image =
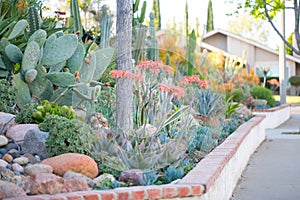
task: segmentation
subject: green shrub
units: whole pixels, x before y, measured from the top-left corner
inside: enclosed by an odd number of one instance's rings
[[[250,92],[254,99],[263,99],[267,101],[267,105],[269,105],[271,107],[275,106],[276,102],[274,98],[273,99],[273,94],[271,90],[261,86],[255,86],[257,87],[253,87]]]
[[[231,92],[232,100],[232,101],[237,102],[242,102],[244,98],[244,95],[242,90],[240,89],[235,89]]]
[[[292,76],[289,78],[289,83],[290,81],[291,85],[296,86],[300,86],[300,76]]]
[[[48,114],[45,118],[44,122],[39,125],[40,130],[43,131],[49,132],[49,135],[46,140],[46,147],[48,151],[50,156],[60,155],[61,154],[70,152],[91,155],[91,150],[92,146],[96,140],[96,137],[88,126],[88,125],[80,120],[76,119],[72,119],[70,120],[64,117],[59,116],[55,115],[50,115]]]
[[[0,82],[0,112],[3,112],[14,113],[14,107],[16,104],[16,95],[17,91],[15,87],[15,86],[10,85],[10,83],[6,80],[5,79],[1,79]]]

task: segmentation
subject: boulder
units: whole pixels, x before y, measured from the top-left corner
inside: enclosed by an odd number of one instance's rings
[[[139,185],[143,183],[143,171],[139,169],[132,169],[124,171],[120,174],[119,179],[119,181],[127,183],[131,183],[134,186]]]
[[[30,129],[39,130],[38,125],[36,124],[20,124],[13,126],[7,129],[6,135],[7,137],[12,139],[18,143],[22,143],[26,134]]]
[[[8,140],[5,136],[1,135],[0,136],[0,147],[6,146],[8,144]]]
[[[48,158],[48,153],[47,151],[45,141],[46,143],[46,138],[48,137],[49,133],[40,131],[39,130],[31,129],[25,134],[23,143],[21,145],[23,154],[24,153],[29,153],[33,155],[37,155],[42,159]]]
[[[53,170],[53,173],[62,176],[68,171],[72,171],[75,172],[80,173],[90,178],[95,178],[98,174],[98,170],[97,163],[90,157],[86,155],[74,153],[65,153],[67,154],[63,154],[54,157],[48,158],[42,161],[42,164],[46,164],[52,166]]]
[[[0,180],[0,199],[8,198],[17,197],[20,199],[23,199],[20,197],[24,196],[23,197],[27,196],[24,190],[21,188],[12,183]]]
[[[70,192],[86,190],[90,189],[86,182],[87,181],[79,180],[66,180],[60,177],[50,173],[41,173],[33,175],[32,175],[29,180],[25,185],[24,188],[27,193],[31,195],[42,194],[52,194]]]
[[[92,179],[79,173],[74,172],[70,171],[68,171],[64,174],[63,178],[67,180],[83,180],[87,182],[87,183],[90,187],[94,187],[95,185]]]
[[[24,170],[24,174],[27,175],[34,175],[40,173],[51,173],[53,172],[53,168],[49,165],[41,164],[36,164],[32,165],[30,164],[26,166]]]

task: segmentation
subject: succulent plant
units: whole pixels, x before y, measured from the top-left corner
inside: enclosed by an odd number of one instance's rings
[[[59,116],[55,115],[46,115],[44,122],[39,125],[40,130],[45,131],[50,133],[46,140],[46,147],[48,151],[51,156],[58,155],[69,152],[79,153],[89,155],[91,155],[91,151],[92,145],[96,140],[96,136],[90,129],[87,124],[77,119],[72,119],[70,120],[64,117]]]

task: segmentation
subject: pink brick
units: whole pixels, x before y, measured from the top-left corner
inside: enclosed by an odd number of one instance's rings
[[[145,191],[143,190],[139,190],[135,191],[132,191],[132,199],[135,200],[144,200],[145,198]]]
[[[158,188],[149,188],[148,190],[147,188],[148,195],[148,199],[150,200],[161,199],[162,195],[161,193],[162,193],[160,189]]]
[[[83,194],[84,200],[99,200],[99,196],[96,194],[85,194],[84,196]]]
[[[163,190],[163,197],[166,198],[172,198],[177,196],[177,191],[175,187],[169,186],[168,187],[164,187]]]
[[[121,192],[117,192],[117,194],[118,200],[129,200],[130,199],[130,195],[129,191],[119,191]]]
[[[190,190],[191,189],[187,186],[179,186],[177,189],[178,193],[178,197],[186,197],[190,195],[191,195]]]

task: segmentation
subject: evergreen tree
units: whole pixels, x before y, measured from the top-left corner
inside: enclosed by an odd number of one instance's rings
[[[155,25],[156,29],[159,30],[161,29],[161,22],[160,7],[160,1],[158,0],[153,0],[153,4],[152,11],[154,14],[155,19],[154,17]]]
[[[214,30],[213,15],[212,2],[213,1],[209,0],[208,5],[207,16],[206,31],[208,32]]]

